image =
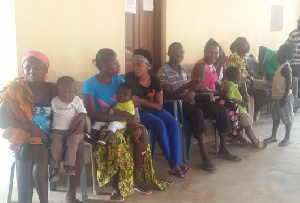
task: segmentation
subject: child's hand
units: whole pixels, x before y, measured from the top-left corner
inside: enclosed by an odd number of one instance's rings
[[[184,98],[186,102],[193,103],[194,103],[195,99],[195,92],[193,91],[189,91],[185,96]]]

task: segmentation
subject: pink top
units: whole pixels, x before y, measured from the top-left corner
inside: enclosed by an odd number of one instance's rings
[[[218,78],[218,76],[216,70],[216,69],[213,64],[209,65],[203,60],[199,60],[196,64],[202,63],[206,64],[207,68],[207,70],[204,83],[205,86],[212,90],[213,90],[217,89],[215,88],[215,84]],[[212,68],[212,72],[211,70]]]

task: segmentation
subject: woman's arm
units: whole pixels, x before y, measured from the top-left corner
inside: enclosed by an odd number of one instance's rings
[[[137,96],[134,96],[133,101],[137,102],[137,103],[141,104],[141,105],[153,110],[160,111],[162,109],[163,103],[163,94],[161,90],[160,92],[156,93],[153,99],[153,101],[150,101],[146,99],[141,98]]]
[[[5,107],[5,103],[1,101],[0,106],[0,128],[5,129],[9,127],[22,129],[28,132],[29,132],[33,133],[31,134],[37,136],[43,139],[47,139],[47,137],[44,132],[43,130],[33,123],[28,121],[29,122],[23,122],[19,120],[12,119],[7,111]]]
[[[94,98],[92,95],[84,94],[84,102],[87,112],[88,115],[92,121],[106,122],[119,121],[124,121],[130,124],[137,124],[138,120],[135,116],[131,116],[129,117],[117,115],[103,114],[97,112],[95,103]]]

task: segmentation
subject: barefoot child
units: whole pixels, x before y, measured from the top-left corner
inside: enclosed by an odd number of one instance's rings
[[[267,144],[261,140],[256,138],[252,129],[252,126],[253,122],[246,109],[248,105],[242,97],[239,90],[238,85],[240,81],[240,72],[238,68],[236,67],[228,67],[225,72],[226,76],[228,80],[225,81],[225,87],[224,87],[226,94],[225,92],[225,97],[232,102],[236,104],[240,112],[239,121],[240,125],[245,129],[245,133],[252,143],[254,147],[259,148],[264,148],[268,145]]]
[[[66,174],[71,175],[75,175],[76,171],[75,172],[74,166],[76,159],[76,153],[78,146],[79,142],[83,141],[83,130],[87,113],[82,100],[77,96],[75,96],[75,82],[73,78],[68,76],[61,76],[57,81],[58,96],[52,99],[51,103],[53,111],[53,120],[52,127],[53,130],[50,136],[51,155],[50,162],[53,169],[53,173],[50,177],[50,182],[54,182],[59,180],[59,173],[60,163],[62,160],[62,156],[64,147],[64,143],[66,143],[66,147],[64,163],[64,167]]]
[[[291,68],[288,62],[292,56],[294,47],[291,45],[285,44],[280,47],[277,53],[277,58],[280,63],[280,65],[277,69],[274,76],[272,86],[272,95],[273,103],[272,112],[273,126],[272,133],[271,137],[267,138],[265,141],[269,143],[277,142],[276,135],[281,119],[285,125],[286,132],[285,137],[279,144],[279,146],[285,146],[289,145],[290,137],[290,133],[294,119],[293,107],[294,99],[291,88],[292,78]]]
[[[132,88],[127,84],[124,84],[120,85],[119,90],[117,96],[117,101],[116,105],[112,109],[115,115],[118,115],[126,117],[129,116],[133,116],[135,115],[135,111],[133,102],[131,100],[133,96]],[[92,135],[100,135],[100,131],[103,126],[107,126],[106,136],[97,141],[97,144],[101,145],[102,146],[106,145],[111,138],[115,135],[116,130],[122,129],[126,127],[126,122],[123,122],[115,121],[110,123],[106,122],[95,122],[92,128],[93,130]]]

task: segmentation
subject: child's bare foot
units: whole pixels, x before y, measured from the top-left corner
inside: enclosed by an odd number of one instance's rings
[[[53,173],[50,175],[49,180],[50,183],[55,182],[57,182],[59,179],[60,178],[59,174],[59,170],[60,169],[56,168],[54,170],[53,168]]]
[[[67,175],[76,175],[76,172],[73,166],[69,165],[66,165],[64,166],[65,172]]]

